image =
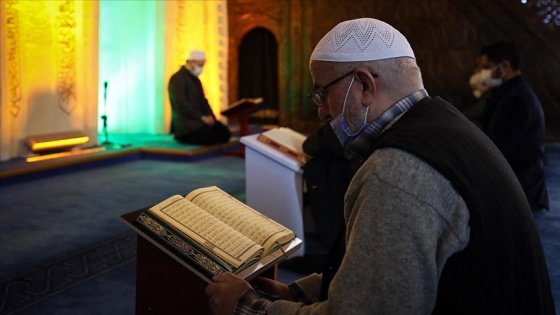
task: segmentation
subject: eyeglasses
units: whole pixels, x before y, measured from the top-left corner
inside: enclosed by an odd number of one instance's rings
[[[334,80],[322,87],[316,89],[309,93],[308,96],[310,100],[315,106],[319,107],[323,106],[323,101],[321,95],[321,93],[325,91],[325,90],[343,79],[354,72],[356,70],[352,70],[347,73],[346,73]],[[371,73],[374,78],[378,78],[378,75],[376,74]]]

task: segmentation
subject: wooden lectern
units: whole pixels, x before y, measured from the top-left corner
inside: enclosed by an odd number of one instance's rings
[[[199,270],[186,259],[175,252],[172,247],[161,241],[145,230],[136,220],[142,209],[121,215],[121,220],[138,234],[137,241],[136,301],[136,315],[165,314],[192,314],[203,315],[208,313],[208,300],[204,292],[209,280],[201,276]],[[271,255],[239,273],[238,276],[250,280],[260,275],[273,279],[277,279],[277,264],[283,257],[281,253],[277,255]],[[301,239],[296,239],[284,247],[286,254],[290,254],[301,247]]]
[[[237,120],[239,125],[239,138],[243,137],[248,135],[249,123],[249,113],[263,103],[263,98],[243,98],[238,101],[231,104],[228,109],[221,112],[221,114],[229,118]],[[244,156],[244,147],[245,146],[241,145],[240,154]]]

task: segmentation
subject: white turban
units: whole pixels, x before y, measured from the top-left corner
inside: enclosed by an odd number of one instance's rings
[[[413,50],[405,37],[397,30],[385,22],[371,18],[360,18],[339,23],[319,41],[312,54],[310,59],[320,61],[342,62],[371,61],[400,57],[408,57],[415,58]]]
[[[205,60],[205,54],[203,51],[199,50],[191,50],[187,60]]]

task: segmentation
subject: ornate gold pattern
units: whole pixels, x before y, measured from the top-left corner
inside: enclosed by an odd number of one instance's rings
[[[185,63],[186,51],[186,47],[185,43],[187,42],[185,37],[186,31],[186,24],[185,22],[187,18],[186,6],[185,1],[176,1],[176,7],[175,40],[174,38],[175,53],[174,55],[177,60],[177,65],[181,65]]]
[[[138,217],[138,221],[154,233],[192,260],[193,260],[200,266],[207,270],[210,274],[215,275],[225,272],[226,270],[211,260],[205,255],[201,253],[195,248],[175,235],[160,224],[144,214],[142,214]]]
[[[20,103],[22,98],[21,75],[20,52],[19,37],[19,19],[18,12],[16,7],[17,1],[8,1],[5,3],[6,17],[5,23],[6,31],[6,42],[8,77],[7,81],[10,106],[10,114],[14,117],[18,117],[21,110],[21,106]]]
[[[75,89],[76,79],[76,62],[75,58],[76,44],[76,35],[75,4],[73,0],[66,0],[63,4],[59,6],[59,14],[57,17],[58,53],[59,57],[57,80],[57,87],[59,102],[59,107],[69,116],[76,107],[76,93]]]
[[[227,6],[223,3],[218,3],[216,9],[218,25],[217,27],[218,39],[218,58],[219,80],[219,91],[220,103],[227,106],[228,102],[228,88],[227,75],[228,71],[227,66],[227,51],[228,47],[227,12]]]

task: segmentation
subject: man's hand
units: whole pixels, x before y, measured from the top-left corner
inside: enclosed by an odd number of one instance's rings
[[[202,121],[206,124],[210,126],[212,126],[215,122],[215,120],[213,116],[211,115],[205,115],[207,116],[202,116]]]
[[[210,314],[218,315],[221,314],[232,314],[235,306],[240,297],[247,289],[251,289],[250,283],[230,273],[223,273],[212,278],[213,283],[208,285],[205,290],[206,295],[209,297],[209,308]]]

